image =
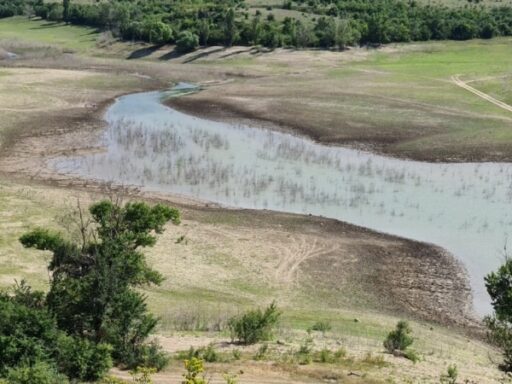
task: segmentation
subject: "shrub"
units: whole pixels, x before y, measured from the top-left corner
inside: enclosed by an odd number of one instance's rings
[[[215,362],[219,361],[219,356],[212,344],[209,344],[202,354],[204,361],[209,362]]]
[[[368,352],[362,360],[363,363],[371,366],[375,366],[380,368],[386,366],[386,363],[383,356],[381,355],[376,356],[374,355],[370,352]]]
[[[446,373],[441,375],[440,380],[441,384],[456,384],[458,373],[457,366],[455,365],[449,365]]]
[[[70,337],[62,337],[59,341],[59,366],[62,372],[66,373],[71,378],[83,381],[95,381],[103,377],[108,371],[112,365],[112,361],[111,357],[112,347],[107,344],[94,344],[87,340],[83,339],[78,339]]]
[[[333,354],[331,350],[323,348],[320,352],[319,351],[318,358],[314,360],[321,363],[331,363],[335,362],[335,359]]]
[[[153,383],[152,379],[152,375],[157,372],[155,368],[139,367],[134,370],[131,373],[134,382],[140,384],[151,384]]]
[[[180,360],[190,360],[194,358],[202,360],[208,362],[216,362],[220,361],[220,357],[218,353],[214,347],[212,343],[205,348],[203,347],[196,349],[191,346],[189,350],[185,352],[181,352],[176,355],[176,358]]]
[[[185,365],[186,373],[182,376],[184,376],[184,381],[182,381],[182,384],[207,384],[207,381],[204,376],[204,363],[201,359],[193,358],[185,361]]]
[[[271,339],[273,327],[277,324],[281,314],[278,310],[274,301],[272,304],[263,311],[261,309],[253,310],[239,316],[231,318],[228,322],[228,326],[231,332],[232,339],[236,339],[243,344],[253,344],[261,341],[265,341]]]
[[[8,384],[63,384],[68,383],[67,377],[58,373],[55,367],[45,362],[38,362],[33,365],[23,364],[9,370],[6,376]]]
[[[419,362],[421,359],[420,355],[414,350],[412,349],[407,349],[407,350],[403,352],[403,356],[407,359],[415,363]]]
[[[304,341],[301,345],[297,353],[298,363],[301,365],[307,365],[311,363],[312,361],[312,355],[311,357],[312,350],[312,346],[313,340],[309,337],[304,340]]]
[[[49,11],[47,15],[47,19],[51,21],[57,22],[58,21],[62,21],[63,17],[63,8],[61,5],[55,4]]]
[[[389,353],[395,353],[395,351],[405,351],[413,342],[413,338],[409,335],[412,331],[409,325],[406,321],[399,321],[397,324],[396,329],[390,332],[387,337],[383,344],[386,349]]]
[[[268,350],[268,344],[262,344],[259,348],[257,352],[254,357],[254,360],[258,360],[256,361],[262,360],[266,357]]]
[[[186,53],[196,50],[199,45],[199,37],[195,34],[189,31],[182,31],[178,36],[176,43],[176,48],[178,52],[182,53]]]
[[[153,341],[140,347],[137,353],[134,357],[134,360],[131,365],[132,366],[151,368],[155,368],[159,371],[165,367],[169,362],[170,358],[168,354],[163,351],[161,346],[155,341]]]
[[[317,321],[317,322],[313,324],[310,328],[310,330],[315,331],[323,332],[324,333],[330,331],[332,328],[331,324],[329,322],[325,321]]]

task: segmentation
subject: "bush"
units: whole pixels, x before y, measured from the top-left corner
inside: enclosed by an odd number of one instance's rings
[[[274,301],[272,304],[263,311],[260,309],[250,311],[242,315],[231,318],[228,322],[228,326],[231,332],[231,337],[244,344],[253,344],[262,341],[270,340],[272,335],[272,330],[279,320],[281,314],[278,310]]]
[[[150,368],[154,368],[158,371],[162,370],[169,362],[170,358],[168,354],[163,351],[161,346],[155,341],[141,346],[132,365],[133,366]]]
[[[255,360],[259,361],[264,359],[266,357],[269,347],[268,349],[268,344],[265,343],[260,346],[257,352],[254,357],[254,361]]]
[[[178,36],[176,43],[176,48],[178,52],[182,53],[186,53],[196,50],[199,45],[199,37],[195,34],[189,31],[182,31]]]
[[[96,381],[104,376],[112,366],[112,360],[111,356],[112,348],[110,345],[101,343],[96,345],[85,339],[78,339],[70,337],[63,337],[59,342],[59,364],[61,371],[67,374],[71,378],[83,381]]]
[[[419,362],[421,359],[420,355],[414,350],[412,349],[407,349],[407,350],[403,352],[403,356],[407,359],[415,363]]]
[[[23,364],[9,370],[6,376],[8,384],[63,384],[68,383],[67,377],[58,373],[55,367],[45,362],[38,362],[33,365]]]
[[[383,344],[386,349],[389,353],[395,353],[395,351],[405,351],[413,342],[413,338],[409,335],[412,331],[409,325],[406,321],[398,321],[397,325],[395,330],[390,332],[387,337]]]
[[[332,328],[331,324],[329,322],[323,321],[319,321],[315,323],[310,327],[310,330],[314,331],[318,331],[324,333],[331,330]]]
[[[184,380],[181,384],[207,384],[207,381],[204,375],[204,364],[202,360],[197,358],[193,358],[190,360],[186,360],[185,365],[186,373],[182,376],[184,376]]]
[[[47,19],[51,21],[57,22],[58,21],[62,21],[63,17],[63,8],[61,5],[57,5],[52,6],[47,15]]]
[[[457,366],[455,365],[449,365],[446,373],[441,375],[440,380],[441,384],[456,384],[458,373]]]

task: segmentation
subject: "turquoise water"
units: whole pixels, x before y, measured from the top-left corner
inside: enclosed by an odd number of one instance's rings
[[[106,147],[104,152],[86,156],[56,159],[52,165],[60,172],[92,179],[139,186],[146,190],[177,194],[234,207],[262,209],[319,215],[341,220],[383,232],[438,245],[453,253],[465,266],[471,278],[476,312],[483,314],[490,312],[490,306],[482,278],[503,261],[503,249],[512,230],[512,163],[492,163],[434,164],[396,159],[345,148],[321,145],[304,138],[260,128],[209,121],[178,112],[161,104],[162,93],[151,92],[122,96],[111,106],[105,116],[108,126],[104,139]]]

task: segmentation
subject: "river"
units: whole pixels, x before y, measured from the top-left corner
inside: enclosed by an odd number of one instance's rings
[[[161,104],[162,92],[147,92],[120,97],[108,110],[105,116],[108,126],[104,136],[105,151],[85,156],[59,158],[52,161],[52,166],[60,172],[86,178],[138,186],[146,190],[182,195],[231,207],[273,210],[329,217],[390,234],[439,245],[452,253],[463,262],[470,276],[476,313],[483,314],[491,312],[490,301],[485,291],[483,276],[503,262],[507,236],[512,233],[512,164],[504,163],[426,163],[392,158],[352,149],[322,145],[303,137],[261,128],[210,121],[185,114]],[[173,93],[183,92],[188,87],[180,86]]]

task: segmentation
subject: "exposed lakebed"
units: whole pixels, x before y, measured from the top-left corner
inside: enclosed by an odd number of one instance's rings
[[[383,232],[439,245],[451,252],[462,261],[470,275],[476,311],[481,314],[489,313],[490,307],[483,280],[485,274],[494,269],[503,261],[503,248],[512,229],[512,163],[486,163],[436,164],[396,159],[356,150],[322,145],[305,138],[261,128],[208,121],[179,112],[161,104],[163,93],[150,92],[122,96],[108,109],[105,118],[109,125],[104,137],[105,152],[83,156],[60,158],[52,161],[52,165],[60,172],[92,179],[139,186],[146,190],[182,195],[233,207],[263,209],[326,216]],[[173,95],[190,90],[186,85],[174,89]]]

